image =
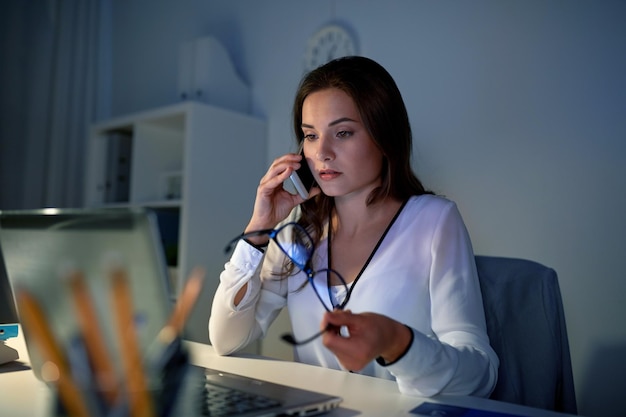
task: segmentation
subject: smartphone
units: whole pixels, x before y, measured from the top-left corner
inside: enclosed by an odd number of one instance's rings
[[[311,187],[315,184],[315,180],[306,160],[304,157],[303,153],[301,153],[302,157],[301,163],[301,167],[290,175],[290,179],[299,195],[304,199],[308,199],[309,194]]]

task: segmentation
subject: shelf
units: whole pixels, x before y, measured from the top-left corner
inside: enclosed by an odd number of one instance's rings
[[[182,204],[181,199],[173,199],[171,200],[160,200],[146,201],[139,203],[123,202],[103,203],[98,205],[94,205],[91,207],[113,208],[136,207],[161,208],[180,208]]]
[[[207,272],[207,280],[201,296],[203,300],[211,300],[219,280],[219,275],[226,260],[223,251],[224,245],[239,233],[248,220],[254,203],[258,181],[266,170],[266,142],[267,128],[265,122],[251,116],[197,102],[187,102],[97,123],[92,126],[88,147],[85,196],[85,207],[149,207],[168,216],[173,213],[177,218],[175,232],[169,231],[163,242],[170,266],[177,265],[177,293],[181,289],[192,268],[201,265]],[[188,339],[207,343],[207,323],[210,312],[210,301],[194,307],[189,322]],[[127,151],[129,156],[127,168],[117,157]],[[128,174],[127,181],[115,182],[115,174]],[[111,182],[123,188],[110,189]],[[123,142],[124,150],[114,142]]]

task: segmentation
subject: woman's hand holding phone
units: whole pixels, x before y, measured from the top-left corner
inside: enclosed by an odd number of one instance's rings
[[[280,222],[286,218],[294,207],[316,194],[315,189],[313,193],[304,197],[299,194],[292,194],[283,187],[283,183],[298,169],[304,167],[308,170],[308,164],[301,155],[290,153],[275,159],[266,173],[261,179],[260,183],[257,189],[257,193],[252,216],[248,225],[245,230],[246,232],[268,228],[273,228]],[[265,242],[253,242],[256,244],[261,244]]]

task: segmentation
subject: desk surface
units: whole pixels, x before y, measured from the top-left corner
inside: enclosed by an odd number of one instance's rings
[[[194,364],[292,386],[341,396],[344,400],[340,407],[326,415],[335,417],[362,416],[417,416],[409,412],[424,402],[433,402],[523,416],[565,416],[558,413],[473,397],[440,396],[430,399],[399,394],[396,382],[292,362],[246,355],[225,357],[219,356],[215,353],[211,346],[192,342],[187,342]],[[21,331],[19,336],[8,340],[6,344],[19,351],[20,357],[18,361],[0,366],[0,416],[27,417],[46,416],[50,397],[50,392],[44,384],[36,378],[29,366],[28,356]]]

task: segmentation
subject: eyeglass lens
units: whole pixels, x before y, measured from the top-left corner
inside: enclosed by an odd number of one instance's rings
[[[310,235],[302,226],[296,223],[288,223],[277,229],[252,232],[245,235],[268,234],[278,245],[278,246],[293,263],[306,274],[309,283],[320,301],[326,310],[343,309],[348,301],[350,293],[348,286],[342,276],[332,269],[321,269],[314,272],[310,265],[314,244]],[[308,343],[321,335],[329,329],[325,329],[308,338],[300,341],[296,340],[293,335],[283,335],[283,340],[293,345],[300,345]]]
[[[313,242],[311,237],[301,225],[290,223],[276,230],[274,238],[280,248],[300,269],[305,270],[306,267],[311,258],[313,249]]]

